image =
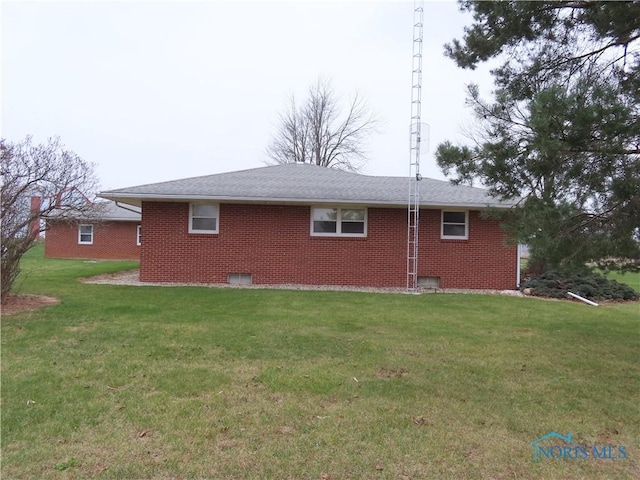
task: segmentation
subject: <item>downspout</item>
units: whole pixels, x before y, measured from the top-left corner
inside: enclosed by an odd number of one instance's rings
[[[517,249],[517,277],[516,281],[517,289],[520,289],[521,269],[521,246],[518,242]]]
[[[124,206],[117,201],[115,201],[115,205],[118,207],[123,209],[137,214],[141,214],[143,212],[136,210],[131,209],[133,208],[129,208],[125,206]]]
[[[567,294],[569,296],[576,299],[584,302],[592,306],[599,306],[599,304],[589,300],[585,298],[574,293],[568,291]]]

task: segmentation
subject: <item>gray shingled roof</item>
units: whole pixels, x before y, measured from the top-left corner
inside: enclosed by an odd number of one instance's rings
[[[321,203],[402,206],[407,204],[409,192],[409,177],[370,176],[346,172],[308,164],[288,164],[272,166],[125,188],[101,192],[101,197],[139,206],[143,200],[173,200],[178,201],[211,200],[231,202],[316,204]],[[481,208],[490,206],[508,208],[516,202],[502,202],[488,195],[487,190],[466,186],[457,186],[445,181],[424,178],[420,183],[420,205],[427,206]]]
[[[129,205],[121,206],[112,201],[101,201],[82,207],[58,209],[54,209],[47,217],[53,219],[62,219],[102,221],[135,221],[140,222],[142,213],[131,211],[137,209]]]
[[[137,212],[131,211],[132,207],[129,205],[125,205],[125,208],[111,201],[106,202],[101,202],[93,204],[98,208],[97,212],[101,219],[115,221],[141,221],[141,214],[138,210]]]

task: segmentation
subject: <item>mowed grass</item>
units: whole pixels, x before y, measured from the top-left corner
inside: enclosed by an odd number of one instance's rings
[[[24,259],[20,292],[59,296],[59,306],[2,317],[2,479],[427,479],[545,478],[552,479],[640,478],[640,304],[613,304],[596,308],[576,303],[496,296],[431,294],[411,295],[189,287],[140,287],[80,284],[76,278],[135,267],[133,263],[44,260],[38,248]],[[577,444],[626,446],[627,459],[578,459],[533,461],[533,440],[552,431],[572,435]]]
[[[605,275],[609,278],[628,285],[635,289],[636,291],[640,292],[640,272],[625,272],[613,271]]]

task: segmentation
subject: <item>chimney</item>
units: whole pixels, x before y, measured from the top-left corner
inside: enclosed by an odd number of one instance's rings
[[[31,196],[30,211],[29,235],[36,238],[40,238],[40,214],[41,210],[42,198],[38,196]]]

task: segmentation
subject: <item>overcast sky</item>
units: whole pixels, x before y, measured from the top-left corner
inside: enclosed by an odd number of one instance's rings
[[[1,137],[16,141],[31,133],[36,141],[59,135],[65,145],[85,159],[96,163],[103,190],[265,166],[265,150],[277,128],[278,117],[291,93],[302,101],[309,86],[320,77],[329,78],[346,104],[357,90],[382,120],[380,130],[367,144],[369,159],[362,173],[401,176],[408,175],[413,11],[413,1],[308,2],[185,1],[29,2],[4,0],[2,4],[2,34]],[[420,163],[423,176],[444,178],[432,159],[435,146],[444,140],[465,141],[462,128],[472,120],[464,105],[466,84],[474,82],[491,91],[487,69],[462,71],[443,55],[443,44],[461,35],[470,18],[452,1],[425,1],[423,72],[423,122],[430,124],[430,148]]]

